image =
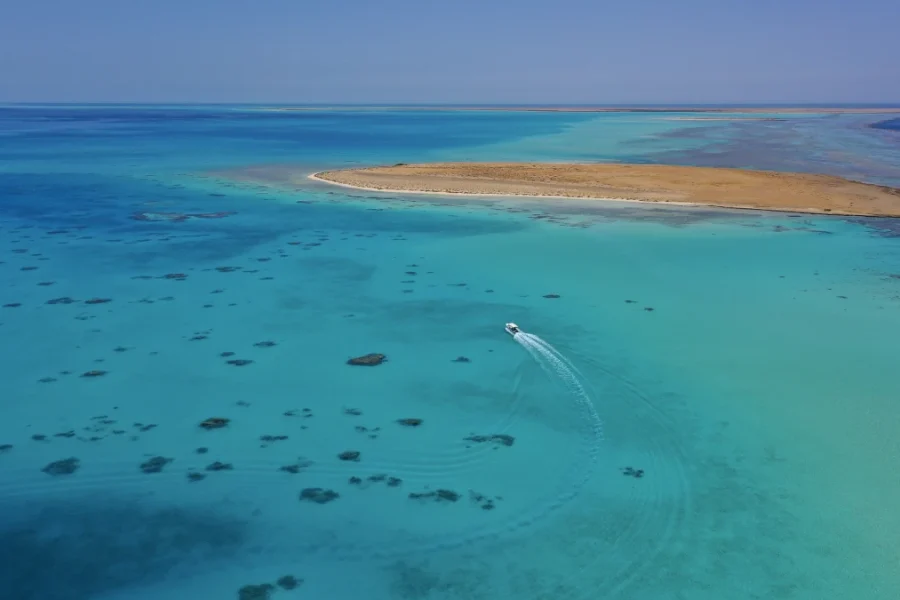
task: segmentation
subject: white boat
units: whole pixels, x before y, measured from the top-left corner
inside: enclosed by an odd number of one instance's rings
[[[506,332],[513,336],[522,332],[518,325],[510,322],[505,324],[505,328]]]

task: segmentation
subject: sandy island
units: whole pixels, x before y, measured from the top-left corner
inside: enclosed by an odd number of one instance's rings
[[[857,182],[834,176],[745,170],[739,169],[652,165],[600,164],[478,163],[437,163],[349,169],[316,173],[310,176],[317,180],[364,190],[416,193],[459,194],[482,196],[519,196],[619,200],[794,212],[863,216],[900,217],[900,189]]]

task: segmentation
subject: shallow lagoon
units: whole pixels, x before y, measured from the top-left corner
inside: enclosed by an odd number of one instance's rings
[[[235,598],[244,585],[271,583],[288,573],[304,580],[294,591],[276,588],[271,597],[402,598],[608,597],[613,598],[894,598],[900,591],[897,461],[900,387],[893,372],[900,324],[900,248],[888,222],[613,204],[556,206],[542,202],[393,197],[305,183],[278,187],[242,177],[248,166],[289,165],[303,172],[349,164],[452,159],[636,160],[752,167],[776,145],[795,169],[823,170],[890,184],[900,168],[900,155],[885,131],[868,130],[862,117],[808,117],[770,122],[681,122],[649,116],[492,113],[270,113],[224,108],[46,108],[2,109],[0,266],[3,387],[0,468],[0,583],[9,597],[46,599]],[[509,320],[542,337],[574,364],[604,426],[601,439],[569,385],[546,374],[501,328]],[[139,213],[230,214],[172,222],[134,220]],[[300,500],[301,489],[333,489],[341,497],[323,504]],[[378,367],[350,367],[345,360],[372,351],[389,357]],[[72,456],[80,462],[72,474],[52,476],[41,469]],[[232,419],[226,428],[207,431],[199,423],[214,415]],[[155,473],[140,469],[152,458],[173,459]],[[466,440],[472,436],[509,435],[515,443]],[[460,494],[410,499],[443,488]],[[359,462],[338,459],[344,451],[360,451]],[[396,422],[406,417],[424,420],[417,428]],[[217,460],[233,469],[207,471]]]

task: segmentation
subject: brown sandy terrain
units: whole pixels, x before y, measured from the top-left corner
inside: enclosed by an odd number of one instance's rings
[[[313,175],[314,179],[362,189],[396,192],[517,196],[534,196],[628,200],[752,209],[865,216],[900,216],[900,189],[861,183],[833,176],[716,168],[651,165],[600,164],[477,163],[436,163],[327,171]]]

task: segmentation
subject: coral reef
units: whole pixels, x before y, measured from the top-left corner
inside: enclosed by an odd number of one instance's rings
[[[215,471],[233,470],[233,465],[229,463],[224,463],[219,461],[215,461],[209,465],[205,468],[208,471],[217,472]]]
[[[42,472],[52,476],[69,475],[75,472],[80,466],[80,459],[73,457],[56,461],[49,464],[42,469]]]
[[[250,365],[255,361],[248,359],[233,359],[227,361],[227,364],[240,367]]]
[[[460,494],[454,491],[446,489],[437,489],[439,490],[424,492],[410,492],[408,495],[409,498],[419,500],[430,499],[439,502],[457,502],[460,498]]]
[[[515,438],[507,434],[494,434],[490,435],[471,435],[465,438],[465,440],[479,443],[490,442],[495,442],[507,446],[511,446],[514,444]]]
[[[304,582],[304,579],[299,579],[291,575],[284,575],[277,580],[277,585],[283,589],[288,590],[292,590],[296,588]]]
[[[167,465],[175,459],[160,456],[156,456],[140,464],[140,470],[144,473],[149,474],[162,472],[166,465]]]
[[[387,360],[386,355],[378,353],[371,353],[357,357],[347,360],[347,364],[358,366],[376,366],[381,364]]]
[[[176,213],[154,212],[145,211],[133,213],[130,217],[132,220],[148,222],[165,222],[178,223],[193,219],[218,219],[227,217],[236,214],[235,212],[224,211],[208,213]]]
[[[318,504],[326,504],[339,498],[340,494],[333,490],[321,488],[304,488],[300,494],[300,500],[312,502]]]
[[[107,374],[107,371],[103,370],[93,370],[85,372],[80,376],[83,378],[94,378],[103,376]]]
[[[275,586],[266,582],[266,584],[246,585],[239,589],[238,594],[238,600],[269,600],[271,597],[271,593],[275,590]]]
[[[211,417],[201,422],[199,426],[204,429],[209,430],[218,429],[226,427],[229,423],[231,419],[220,417]]]
[[[637,478],[642,478],[644,474],[644,469],[635,469],[629,466],[630,467],[625,467],[621,469],[623,475],[632,477]]]
[[[283,466],[279,468],[279,471],[287,472],[292,474],[296,474],[304,469],[309,467],[313,465],[314,462],[300,458],[297,463],[292,464]]]

